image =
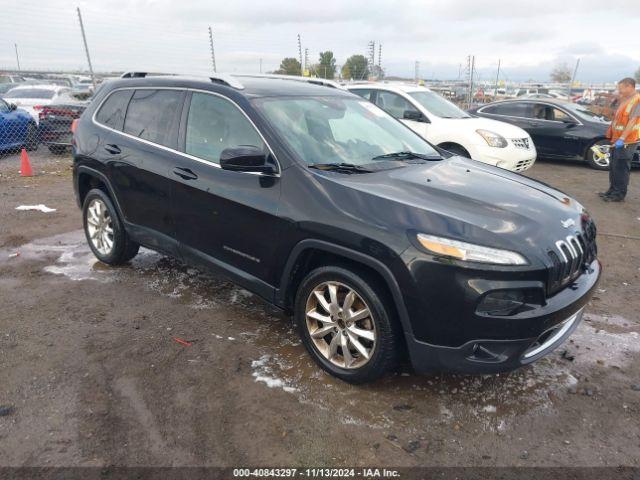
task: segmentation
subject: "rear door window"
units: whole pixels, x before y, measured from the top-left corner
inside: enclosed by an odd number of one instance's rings
[[[96,115],[96,121],[110,128],[121,131],[123,127],[126,110],[130,99],[133,93],[133,90],[121,90],[113,93],[105,100]]]
[[[144,140],[172,148],[176,148],[178,119],[185,93],[177,90],[163,90],[141,89],[135,91],[129,103],[124,123],[124,132]]]
[[[372,100],[372,95],[373,91],[369,89],[353,89],[350,91],[370,101]]]
[[[378,91],[377,93],[376,104],[381,108],[394,117],[398,119],[404,118],[404,112],[408,110],[417,112],[417,109],[408,101],[406,99],[395,93],[386,91]]]
[[[196,157],[218,164],[220,160],[220,153],[227,148],[242,146],[254,146],[266,150],[266,145],[252,124],[238,108],[228,100],[214,95],[194,92],[191,99],[186,128],[185,152]]]

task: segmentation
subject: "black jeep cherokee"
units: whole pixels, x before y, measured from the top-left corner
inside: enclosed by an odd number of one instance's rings
[[[240,285],[293,314],[303,340],[312,357],[324,369],[347,382],[368,382],[393,368],[406,354],[416,371],[501,372],[529,363],[554,350],[576,327],[602,270],[596,256],[595,227],[584,207],[564,193],[520,175],[440,151],[376,106],[346,91],[299,80],[225,75],[203,79],[141,76],[107,83],[74,127],[74,184],[88,243],[98,259],[109,264],[121,264],[135,256],[140,245],[225,274]]]

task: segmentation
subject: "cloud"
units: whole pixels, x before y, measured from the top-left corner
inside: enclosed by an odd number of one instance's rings
[[[339,65],[354,53],[366,54],[368,41],[382,44],[382,63],[388,74],[413,77],[415,61],[419,61],[423,75],[455,79],[467,56],[474,53],[479,74],[487,78],[493,77],[498,60],[502,62],[505,78],[546,80],[553,65],[560,60],[572,66],[579,56],[582,60],[579,76],[584,81],[599,81],[605,77],[615,80],[622,71],[634,71],[640,64],[640,35],[626,35],[622,41],[611,31],[636,32],[640,14],[636,0],[619,0],[610,4],[594,0],[540,0],[536,2],[472,1],[405,0],[398,2],[383,0],[324,0],[320,3],[288,0],[192,0],[188,2],[173,0],[79,0],[94,66],[98,70],[121,70],[142,69],[203,74],[210,71],[208,26],[212,25],[217,62],[219,70],[257,72],[262,58],[263,71],[276,69],[284,56],[298,56],[297,34],[301,34],[303,51],[308,48],[310,62],[315,62],[320,51],[332,49]],[[80,68],[86,65],[75,8],[65,0],[3,0],[3,22],[12,28],[0,29],[0,69],[15,67],[14,43],[18,43],[23,68],[40,69]]]

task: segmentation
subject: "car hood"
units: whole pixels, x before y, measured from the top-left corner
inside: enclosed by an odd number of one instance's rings
[[[565,194],[547,185],[515,173],[462,157],[452,157],[451,159],[361,175],[332,175],[331,180],[372,197],[366,202],[353,198],[353,208],[366,203],[376,216],[387,216],[381,224],[389,224],[411,230],[520,251],[534,248],[538,254],[552,248],[556,241],[580,229],[586,213],[581,204]],[[371,216],[370,212],[354,212],[350,215]],[[570,218],[575,226],[565,227]]]
[[[476,130],[481,129],[488,130],[503,136],[508,139],[521,138],[528,138],[529,134],[524,130],[514,125],[507,123],[486,118],[478,117],[471,117],[473,118],[453,119],[439,118],[435,121],[443,128],[453,129],[459,132],[463,131],[474,134]]]

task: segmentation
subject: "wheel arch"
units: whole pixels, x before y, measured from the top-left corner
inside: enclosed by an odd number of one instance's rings
[[[279,287],[275,293],[275,304],[291,312],[297,288],[307,273],[317,267],[325,265],[351,266],[363,269],[372,274],[378,279],[389,295],[399,319],[405,336],[413,335],[408,313],[398,284],[390,269],[382,262],[372,257],[352,249],[321,240],[309,239],[300,242],[293,248],[288,258],[282,273]]]
[[[99,171],[90,167],[83,165],[77,166],[76,180],[77,198],[80,209],[84,203],[84,199],[89,191],[94,188],[98,188],[104,191],[109,196],[118,212],[119,217],[124,220],[123,213],[117,198],[109,180],[106,175]]]
[[[452,141],[448,140],[449,141],[444,141],[436,145],[438,146],[438,147],[443,149],[449,151],[448,148],[452,147],[456,147],[460,149],[465,151],[469,156],[470,159],[471,157],[471,153],[469,149],[462,144],[456,141]]]

